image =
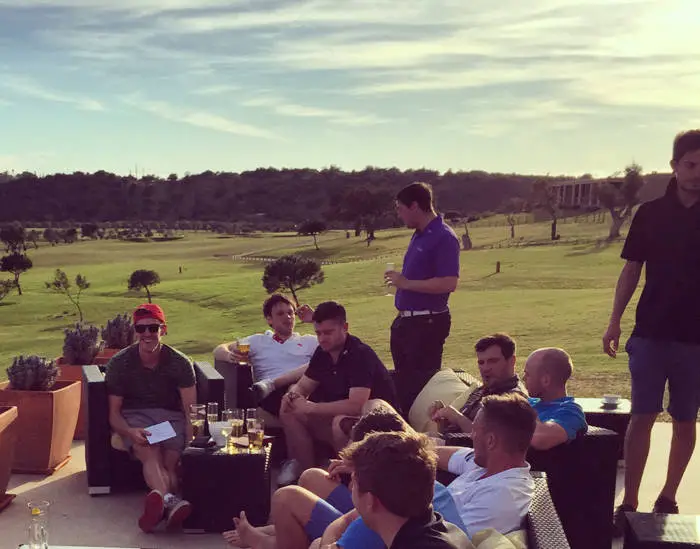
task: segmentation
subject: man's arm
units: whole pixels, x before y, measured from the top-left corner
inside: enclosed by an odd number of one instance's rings
[[[538,420],[530,445],[537,450],[547,450],[564,443],[568,441],[569,437],[565,429],[559,424],[553,421],[541,422]]]
[[[643,265],[642,262],[628,260],[625,264],[622,270],[618,280],[615,292],[613,307],[608,328],[603,338],[603,344],[604,352],[610,356],[615,357],[619,345],[619,341],[621,334],[621,329],[620,325],[623,314],[638,285]]]
[[[295,385],[291,386],[289,392],[293,392],[304,397],[304,398],[308,398],[315,390],[318,386],[319,382],[315,381],[304,374]]]
[[[147,430],[140,428],[133,428],[128,425],[121,412],[123,401],[123,396],[108,395],[109,417],[109,422],[113,431],[124,438],[130,439],[134,444],[145,445],[149,444],[146,438]]]
[[[235,340],[234,342],[224,343],[217,346],[214,350],[213,354],[215,360],[218,360],[232,363],[236,361],[233,352],[237,346],[237,342]]]
[[[276,389],[280,389],[288,386],[294,383],[299,382],[308,367],[308,363],[301,366],[283,374],[274,379],[273,382]]]
[[[321,403],[310,403],[309,413],[315,415],[335,416],[339,415],[358,416],[362,415],[362,408],[369,399],[371,392],[371,388],[361,387],[354,387],[349,390],[349,398],[333,402]]]
[[[465,449],[461,447],[437,446],[435,449],[438,459],[438,468],[445,471],[449,470],[448,466],[451,458],[455,453],[461,450]]]
[[[459,278],[456,276],[449,276],[445,277],[436,277],[425,280],[409,280],[404,278],[403,285],[396,285],[400,289],[421,293],[434,294],[441,294],[454,292],[457,287]]]
[[[190,407],[195,404],[197,395],[196,390],[196,385],[192,385],[192,386],[179,389],[185,420],[185,444],[189,444],[193,437],[193,429],[190,416]]]
[[[462,433],[471,433],[473,421],[465,416],[452,406],[446,406],[448,407],[439,408],[432,414],[431,418],[433,421],[446,420],[450,423],[457,426]]]

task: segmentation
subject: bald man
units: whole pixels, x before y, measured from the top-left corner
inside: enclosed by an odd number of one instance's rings
[[[563,350],[558,348],[544,348],[534,351],[528,358],[525,365],[523,381],[530,396],[529,401],[538,414],[538,421],[531,443],[532,447],[539,450],[546,450],[572,440],[587,431],[587,425],[582,408],[574,402],[574,398],[567,395],[566,384],[573,372],[572,358]]]

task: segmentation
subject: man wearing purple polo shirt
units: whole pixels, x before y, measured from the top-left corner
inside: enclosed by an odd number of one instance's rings
[[[403,413],[408,414],[413,401],[430,378],[440,369],[444,344],[450,332],[451,318],[448,306],[449,295],[457,288],[460,266],[460,244],[456,234],[434,210],[432,187],[424,183],[412,183],[401,190],[396,197],[397,213],[406,226],[415,230],[405,255],[401,272],[389,271],[385,273],[386,282],[396,287],[395,305],[399,313],[392,324],[390,345],[397,376],[397,390]]]

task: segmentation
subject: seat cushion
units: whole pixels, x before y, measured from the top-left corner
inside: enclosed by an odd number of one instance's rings
[[[524,530],[518,530],[504,535],[491,528],[477,532],[472,538],[472,543],[475,549],[526,549],[527,545],[527,532]]]
[[[429,432],[435,430],[435,424],[428,415],[428,410],[431,404],[437,400],[440,400],[448,405],[460,398],[466,399],[473,389],[472,387],[468,387],[451,369],[445,368],[435,373],[426,384],[416,398],[409,412],[408,416],[409,424],[415,429],[420,432]]]

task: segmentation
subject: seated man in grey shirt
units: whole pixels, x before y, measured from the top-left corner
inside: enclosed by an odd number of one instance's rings
[[[125,445],[142,464],[144,478],[151,491],[145,498],[143,514],[139,520],[139,527],[148,534],[166,517],[168,529],[179,526],[191,513],[191,505],[177,496],[177,467],[182,451],[192,438],[192,427],[189,417],[189,407],[196,402],[196,385],[193,365],[190,359],[160,340],[167,330],[164,311],[157,305],[149,303],[138,307],[132,315],[138,342],[117,353],[107,364],[105,379],[109,402],[109,419],[112,429],[122,437]],[[151,445],[147,438],[150,434],[146,428],[166,421],[170,422],[175,432],[175,437]]]

